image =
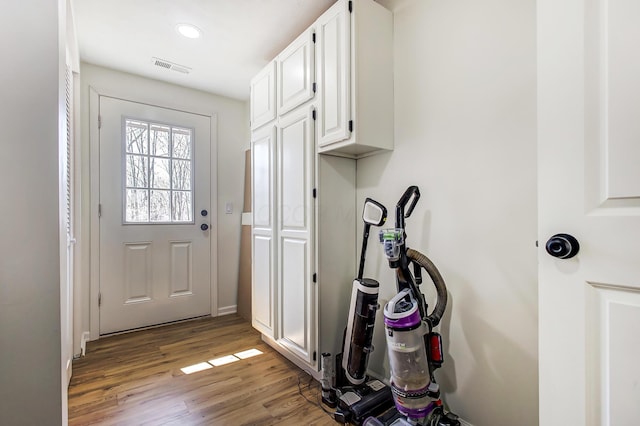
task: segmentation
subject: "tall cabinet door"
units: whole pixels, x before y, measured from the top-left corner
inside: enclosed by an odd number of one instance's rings
[[[252,325],[263,334],[274,338],[276,289],[276,244],[275,171],[276,129],[275,125],[270,125],[252,133],[252,214],[253,218],[252,235],[252,307]]]
[[[314,122],[311,107],[293,112],[282,121],[278,127],[277,158],[278,252],[279,287],[278,291],[279,337],[278,342],[305,361],[311,363],[315,342],[315,337],[313,325],[315,296],[313,291],[314,257],[313,240],[314,218],[313,190],[314,180]]]
[[[351,72],[350,61],[351,57],[350,28],[350,13],[348,9],[348,1],[338,1],[321,16],[316,22],[318,58],[317,76],[319,91],[318,124],[318,143],[321,147],[350,138],[349,122],[351,114],[350,109],[350,80]]]
[[[315,66],[314,61],[315,55],[313,37],[314,33],[312,27],[302,34],[295,40],[276,58],[277,68],[277,109],[280,116],[302,104],[313,97],[314,94],[313,87],[315,75]]]

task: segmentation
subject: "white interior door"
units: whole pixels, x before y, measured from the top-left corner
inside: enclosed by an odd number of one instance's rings
[[[640,4],[635,0],[539,0],[538,4],[538,103],[540,255],[539,274],[539,321],[540,425],[637,425],[640,418],[640,260],[640,99],[640,50],[636,47],[640,36]],[[545,242],[556,233],[572,234],[579,241],[580,249],[574,258],[560,259],[545,253]]]
[[[104,96],[100,96],[100,271],[100,334],[109,333],[210,314],[211,265],[210,212],[211,182],[210,169],[211,117],[188,113]]]
[[[74,126],[73,118],[74,114],[73,99],[74,101],[73,74],[70,66],[67,62],[65,75],[66,127],[66,143],[60,156],[62,172],[62,179],[60,191],[60,212],[61,224],[60,245],[61,263],[60,267],[61,275],[60,311],[61,325],[61,339],[63,382],[63,386],[67,387],[70,381],[72,373],[73,345],[73,300],[74,278],[75,224],[73,211],[74,201],[74,160],[73,153],[75,146],[75,140],[73,132]]]

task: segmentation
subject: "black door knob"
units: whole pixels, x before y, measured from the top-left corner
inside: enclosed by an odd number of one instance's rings
[[[205,217],[208,215],[208,211],[206,209],[202,209],[204,210],[201,210],[201,214],[204,218]]]
[[[576,238],[568,234],[555,234],[546,242],[546,251],[552,256],[562,259],[566,259],[574,257],[579,251],[580,247]]]
[[[203,232],[204,231],[208,230],[209,228],[208,224],[204,223],[200,226],[200,228]]]

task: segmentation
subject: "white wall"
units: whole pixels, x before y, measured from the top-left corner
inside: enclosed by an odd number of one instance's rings
[[[218,240],[217,244],[218,282],[217,308],[224,312],[235,308],[237,301],[237,292],[241,219],[243,201],[244,161],[244,152],[249,146],[247,102],[240,101],[137,76],[85,63],[81,63],[82,151],[82,199],[83,211],[82,230],[83,240],[87,241],[90,226],[89,159],[89,86],[95,87],[99,93],[108,94],[112,91],[119,93],[131,93],[131,100],[140,99],[155,105],[172,107],[202,113],[215,113],[217,117],[218,164],[212,169],[212,173],[217,173],[218,188],[217,207],[218,220],[217,225]],[[88,331],[89,323],[89,272],[87,266],[82,274],[82,293],[85,297],[82,321]],[[82,254],[82,265],[89,265],[90,255],[87,243]],[[234,204],[233,214],[225,214],[225,205],[228,201]]]
[[[63,71],[64,62],[65,1],[33,0],[28,2],[17,2],[3,9],[0,19],[0,49],[7,65],[0,68],[0,126],[2,130],[0,141],[1,220],[0,225],[0,425],[60,425],[66,408],[66,395],[61,379],[61,355],[58,187],[59,181],[58,150],[61,133],[64,129]]]
[[[379,1],[394,11],[395,93],[395,151],[357,161],[358,206],[369,196],[384,203],[390,211],[388,226],[393,226],[395,204],[408,185],[418,184],[423,195],[407,224],[409,246],[426,254],[436,263],[447,283],[451,297],[441,329],[446,353],[445,367],[436,372],[446,401],[452,410],[476,426],[513,425],[538,425],[537,339],[536,176],[536,88],[535,1],[489,0],[383,0]],[[380,279],[382,305],[395,291],[395,281],[377,243],[371,243],[366,275]],[[373,352],[370,367],[388,377],[385,349]],[[381,315],[377,317],[375,347],[385,348]]]

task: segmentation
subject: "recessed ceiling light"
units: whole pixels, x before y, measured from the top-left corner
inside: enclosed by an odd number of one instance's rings
[[[195,26],[191,24],[187,24],[184,23],[176,25],[176,29],[179,34],[183,35],[185,37],[195,39],[200,37],[201,35],[201,30]]]

